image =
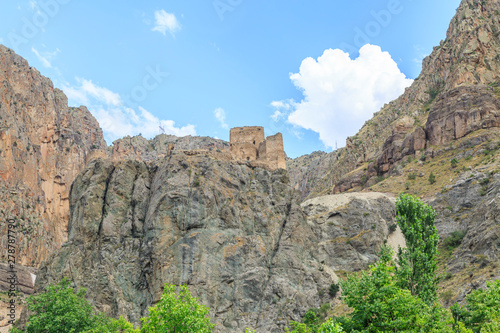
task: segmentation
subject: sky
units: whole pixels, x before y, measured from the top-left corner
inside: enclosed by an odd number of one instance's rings
[[[229,128],[241,126],[263,126],[267,135],[283,132],[285,151],[290,158],[320,150],[329,151],[345,146],[346,137],[355,135],[364,123],[385,104],[398,97],[420,73],[422,60],[443,39],[460,0],[313,0],[195,0],[187,1],[159,0],[140,1],[52,0],[0,0],[0,43],[11,48],[67,94],[70,106],[86,105],[99,122],[108,144],[126,135],[141,135],[149,139],[163,132],[179,136],[190,135],[207,136],[229,140]]]

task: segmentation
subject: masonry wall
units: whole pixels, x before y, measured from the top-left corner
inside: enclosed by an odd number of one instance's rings
[[[258,148],[260,144],[265,141],[264,131],[263,127],[257,126],[248,126],[244,127],[238,127],[230,129],[230,150],[233,157],[237,159],[242,160],[252,161],[257,160],[258,154]]]
[[[286,169],[285,153],[284,150],[282,134],[278,132],[276,135],[270,136],[266,138],[266,154],[265,158],[268,162],[272,166],[277,169]]]
[[[238,127],[230,129],[230,150],[232,158],[238,160],[255,161],[266,167],[273,170],[281,168],[286,169],[286,165],[282,134],[281,133],[271,136],[265,139],[264,131],[263,127],[257,126],[247,126],[245,127]]]

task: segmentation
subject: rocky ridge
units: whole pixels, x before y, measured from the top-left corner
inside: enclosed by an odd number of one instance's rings
[[[423,68],[420,75],[402,96],[386,105],[354,136],[347,139],[346,146],[334,153],[338,160],[334,165],[321,170],[327,174],[309,190],[308,179],[298,179],[297,187],[309,191],[308,198],[323,194],[343,192],[353,188],[358,190],[376,183],[379,177],[390,175],[406,156],[417,157],[421,154],[434,155],[439,152],[441,147],[482,129],[484,141],[497,138],[500,125],[498,106],[500,79],[500,23],[497,16],[500,11],[500,1],[491,1],[463,0],[460,5],[450,25],[445,38],[423,62]],[[292,179],[297,171],[290,169]],[[325,154],[325,158],[332,158]]]
[[[327,292],[330,284],[338,279],[335,271],[346,269],[361,269],[376,260],[376,252],[389,235],[388,226],[394,223],[394,201],[383,195],[339,198],[335,204],[309,202],[304,209],[300,207],[298,193],[291,187],[286,170],[271,171],[246,164],[235,164],[204,154],[172,154],[153,163],[127,159],[120,161],[99,158],[92,161],[74,182],[70,196],[71,213],[68,242],[40,268],[37,284],[38,290],[67,275],[79,286],[87,287],[89,297],[97,307],[113,316],[123,315],[137,323],[148,307],[158,300],[164,283],[187,284],[195,295],[210,308],[218,332],[242,331],[248,327],[267,332],[282,332],[290,320],[299,320],[308,309],[332,301]]]
[[[15,218],[19,226],[16,244],[18,248],[18,263],[31,266],[36,266],[67,240],[67,229],[69,213],[69,191],[72,182],[85,165],[85,158],[93,149],[106,148],[101,129],[94,118],[85,107],[76,108],[68,107],[66,96],[35,69],[29,66],[25,60],[6,47],[0,45],[0,212],[0,218],[5,221],[11,217]],[[0,227],[0,246],[7,248],[7,224],[2,223]],[[2,259],[6,260],[6,252],[2,252]]]

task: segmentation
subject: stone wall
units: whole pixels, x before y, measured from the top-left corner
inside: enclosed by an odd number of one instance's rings
[[[267,137],[265,142],[266,148],[266,153],[265,158],[270,164],[274,166],[278,169],[286,169],[285,154],[284,150],[282,134],[280,133],[275,134],[275,135]]]
[[[264,131],[263,127],[257,126],[247,126],[245,127],[238,127],[230,129],[230,151],[233,159],[254,162],[258,162],[258,165],[274,170],[279,169],[286,169],[285,155],[284,151],[282,134],[278,133],[265,139]]]

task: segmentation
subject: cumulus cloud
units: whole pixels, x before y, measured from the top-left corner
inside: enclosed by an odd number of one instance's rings
[[[220,124],[223,129],[229,129],[229,127],[227,123],[226,122],[226,117],[225,112],[222,108],[218,108],[214,110],[214,115],[217,120]]]
[[[272,117],[275,121],[281,117],[287,117],[288,122],[298,127],[311,130],[319,133],[320,139],[327,147],[343,146],[347,137],[355,134],[368,119],[386,103],[398,97],[414,81],[406,78],[388,52],[383,52],[379,46],[367,44],[360,49],[358,58],[352,60],[347,53],[339,49],[328,49],[318,59],[308,58],[302,61],[299,72],[290,75],[290,79],[297,88],[302,91],[304,98],[301,102],[289,101],[275,101],[271,104],[276,110]]]
[[[185,126],[178,127],[173,120],[163,120],[157,117],[147,110],[140,106],[135,109],[124,104],[123,100],[120,95],[106,88],[95,84],[90,80],[76,78],[80,86],[73,87],[66,84],[62,89],[68,97],[70,103],[86,105],[97,120],[103,130],[105,138],[109,143],[119,138],[129,135],[136,135],[141,134],[148,139],[160,134],[160,126],[164,129],[165,133],[178,136],[196,135],[196,129],[194,125],[189,124]]]
[[[154,12],[155,18],[155,25],[152,31],[157,31],[165,35],[168,31],[173,37],[176,32],[180,30],[181,28],[180,24],[175,15],[171,13],[169,13],[162,9],[163,10],[158,10]]]

